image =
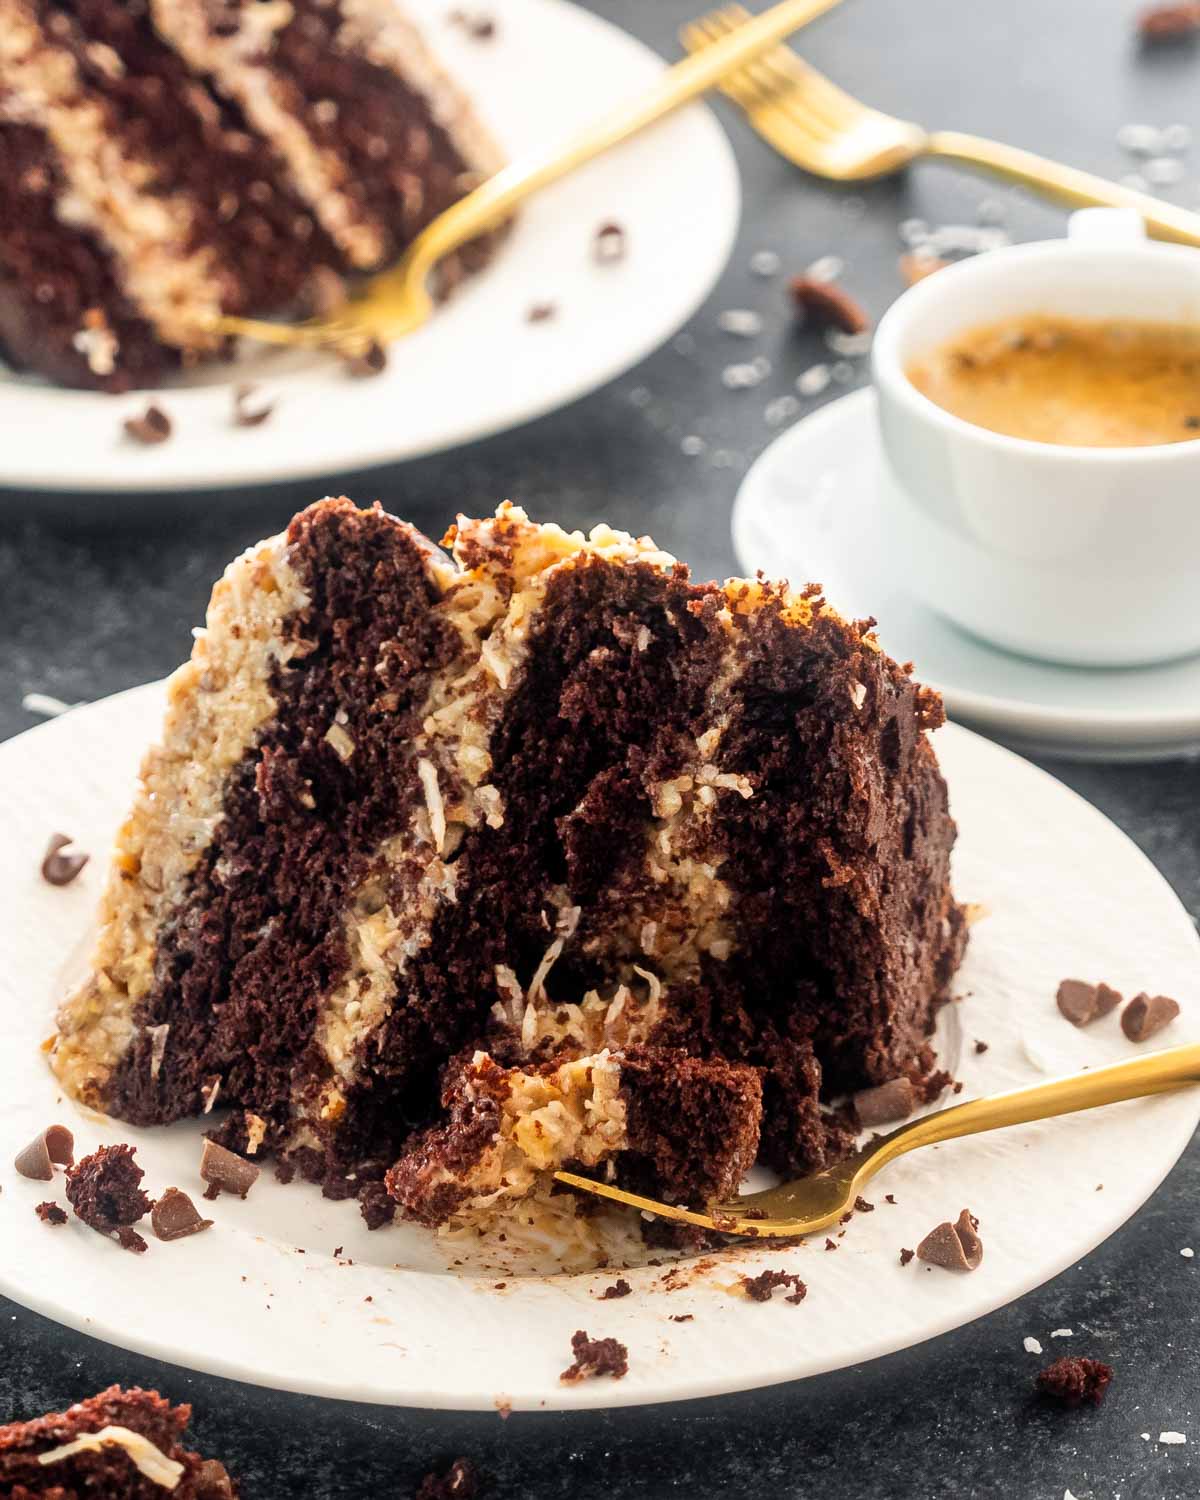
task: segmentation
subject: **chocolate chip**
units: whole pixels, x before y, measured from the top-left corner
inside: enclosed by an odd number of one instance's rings
[[[986,1041],[976,1040],[974,1043],[974,1051],[976,1055],[981,1055],[985,1053],[989,1050],[989,1045]]]
[[[212,1225],[212,1220],[202,1218],[188,1195],[175,1187],[169,1187],[153,1206],[151,1213],[151,1224],[156,1237],[164,1241],[172,1241],[201,1232]]]
[[[41,877],[54,886],[64,886],[69,884],[77,877],[88,862],[90,855],[86,853],[65,854],[61,852],[73,842],[72,837],[55,832],[51,837],[41,865]]]
[[[1150,996],[1144,991],[1130,1001],[1121,1015],[1121,1027],[1127,1038],[1134,1042],[1143,1042],[1163,1029],[1180,1013],[1180,1007],[1176,1001],[1163,995]]]
[[[388,359],[386,351],[378,342],[372,341],[362,349],[342,356],[344,370],[351,378],[370,378],[380,375],[387,367]]]
[[[622,226],[615,222],[606,222],[596,230],[593,243],[593,257],[600,264],[612,264],[625,258],[627,247],[626,234]]]
[[[862,1128],[870,1128],[906,1118],[913,1110],[916,1100],[915,1092],[911,1081],[906,1077],[901,1077],[873,1088],[858,1092],[853,1097],[854,1111]]]
[[[213,1197],[222,1190],[233,1193],[244,1199],[260,1174],[260,1169],[229,1150],[206,1138],[203,1144],[200,1168],[200,1175],[211,1188],[217,1190]]]
[[[65,1225],[68,1221],[68,1215],[58,1204],[52,1201],[45,1201],[36,1205],[35,1211],[39,1219],[48,1225],[57,1226]]]
[[[1177,42],[1193,38],[1200,32],[1200,3],[1188,3],[1168,3],[1155,5],[1142,12],[1138,19],[1137,25],[1139,34],[1143,40],[1150,43]]]
[[[526,320],[531,323],[539,323],[553,319],[556,315],[557,309],[554,303],[538,303],[530,307],[526,315]]]
[[[869,326],[869,319],[860,304],[844,289],[835,282],[819,280],[804,275],[792,279],[789,284],[789,291],[797,309],[804,319],[819,327],[832,327],[851,335],[864,332]]]
[[[239,384],[233,391],[233,424],[242,427],[256,427],[265,422],[272,414],[275,408],[275,402],[254,402],[253,398],[258,388],[252,384]]]
[[[140,416],[126,418],[123,424],[124,430],[130,438],[142,445],[156,445],[166,441],[172,435],[172,421],[161,408],[153,404],[149,404]]]
[[[74,1143],[72,1134],[66,1127],[56,1124],[43,1131],[18,1154],[14,1161],[15,1170],[21,1175],[32,1180],[49,1181],[53,1179],[53,1164],[68,1167],[74,1164]]]
[[[1059,985],[1056,996],[1057,1005],[1062,1015],[1074,1025],[1081,1027],[1105,1015],[1122,1002],[1122,995],[1104,983],[1094,984],[1075,979],[1065,979]]]
[[[935,1227],[917,1247],[916,1256],[922,1260],[946,1269],[965,1272],[977,1269],[983,1259],[983,1246],[977,1232],[979,1222],[964,1208],[955,1223],[944,1222]]]

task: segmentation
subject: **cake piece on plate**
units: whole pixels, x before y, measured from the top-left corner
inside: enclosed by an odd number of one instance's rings
[[[24,1500],[44,1495],[50,1500],[72,1500],[83,1495],[105,1500],[150,1500],[154,1496],[171,1494],[175,1500],[235,1500],[239,1490],[219,1461],[202,1458],[184,1445],[184,1434],[192,1413],[188,1405],[172,1406],[156,1392],[139,1389],[123,1390],[116,1385],[61,1412],[0,1426],[0,1494]]]
[[[534,523],[506,503],[491,520],[458,520],[450,560],[404,523],[341,499],[320,502],[229,567],[189,661],[172,679],[162,742],[148,753],[134,810],[119,836],[90,977],[63,1006],[51,1064],[74,1095],[142,1126],[232,1106],[219,1138],[234,1149],[275,1154],[337,1196],[360,1190],[378,1207],[385,1177],[403,1211],[425,1221],[503,1205],[575,1161],[689,1203],[725,1195],[753,1156],[787,1173],[818,1167],[846,1143],[821,1098],[897,1077],[920,1051],[965,946],[965,921],[948,883],[954,828],[927,730],[941,722],[941,703],[880,651],[868,623],[841,619],[815,591],[745,580],[699,585],[652,543],[598,526],[589,537]]]
[[[0,0],[0,350],[12,364],[66,384],[118,391],[155,383],[174,368],[228,351],[210,324],[220,314],[288,314],[311,306],[317,281],[375,268],[396,256],[425,224],[501,163],[499,153],[470,108],[391,1],[256,0],[212,6],[201,0]],[[466,248],[445,272],[452,280],[487,257],[486,244]]]

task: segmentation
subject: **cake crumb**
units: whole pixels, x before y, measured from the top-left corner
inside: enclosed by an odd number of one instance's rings
[[[352,378],[359,379],[377,377],[386,370],[388,363],[387,353],[383,346],[375,341],[370,341],[365,347],[354,352],[342,355],[342,363],[345,373]]]
[[[68,1215],[58,1204],[52,1201],[44,1201],[36,1205],[35,1211],[39,1219],[44,1223],[55,1226],[64,1225],[68,1222]]]
[[[981,1055],[985,1053],[989,1050],[989,1045],[986,1041],[976,1040],[974,1043],[974,1051],[976,1055]]]
[[[678,1314],[670,1316],[670,1320],[677,1323],[681,1323],[694,1321],[694,1314]]]
[[[482,1479],[479,1471],[471,1461],[465,1458],[460,1458],[453,1461],[443,1473],[431,1472],[424,1476],[416,1492],[415,1500],[473,1500],[481,1493]]]
[[[1070,1408],[1076,1408],[1086,1402],[1097,1406],[1102,1401],[1111,1381],[1113,1372],[1110,1366],[1098,1360],[1079,1356],[1064,1356],[1037,1374],[1035,1383],[1039,1393]]]
[[[593,239],[593,259],[600,264],[612,264],[624,259],[627,252],[627,237],[624,228],[613,220],[602,224],[596,229]]]
[[[613,1338],[591,1339],[585,1330],[577,1330],[572,1336],[571,1344],[574,1357],[574,1363],[561,1373],[560,1380],[565,1383],[575,1383],[585,1379],[609,1375],[614,1379],[621,1379],[628,1372],[628,1351],[625,1345]]]
[[[550,302],[535,303],[527,310],[526,321],[533,324],[540,323],[551,320],[556,316],[557,308],[555,304]]]
[[[621,1277],[601,1293],[600,1300],[611,1300],[625,1297],[631,1294],[632,1290],[630,1283]],[[498,1285],[503,1286],[504,1282]]]
[[[916,1252],[908,1248],[901,1248],[899,1255],[899,1262],[902,1267],[907,1266],[915,1257]]]
[[[865,1213],[874,1212],[875,1205],[869,1202],[860,1195],[855,1198],[854,1210],[858,1212]]]
[[[139,1185],[145,1173],[135,1161],[135,1148],[127,1143],[99,1148],[67,1171],[66,1195],[77,1217],[98,1233],[111,1237],[115,1234],[124,1248],[140,1252],[146,1248],[145,1242],[129,1228],[149,1212],[152,1202]]]
[[[824,1247],[826,1251],[835,1251],[839,1248],[833,1239],[826,1237]]]
[[[748,1299],[757,1302],[767,1302],[771,1300],[777,1287],[790,1286],[794,1289],[784,1300],[789,1303],[798,1304],[803,1301],[807,1293],[807,1286],[797,1275],[779,1270],[768,1269],[753,1277],[744,1276],[740,1278],[741,1286]]]

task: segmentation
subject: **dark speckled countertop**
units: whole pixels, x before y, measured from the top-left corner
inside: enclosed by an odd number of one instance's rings
[[[468,1453],[490,1474],[496,1500],[631,1500],[635,1497],[1031,1497],[1055,1500],[1179,1500],[1200,1495],[1200,1261],[1178,1253],[1200,1239],[1200,1153],[1194,1145],[1139,1215],[1086,1260],[1019,1302],[959,1331],[874,1363],[789,1386],[689,1404],[576,1415],[459,1415],[361,1407],[254,1389],[166,1366],[102,1345],[0,1300],[0,1417],[32,1415],[115,1381],[153,1385],[195,1405],[198,1443],[242,1477],[245,1500],[406,1497],[433,1462]],[[455,454],[329,481],[439,534],[456,509],[485,510],[506,495],[572,526],[604,520],[655,537],[706,577],[732,572],[729,513],[739,476],[772,437],[763,408],[821,355],[814,339],[792,333],[782,315],[753,347],[718,332],[714,315],[724,307],[781,308],[780,284],[751,277],[746,262],[760,248],[778,251],[789,271],[833,251],[849,262],[845,280],[877,316],[899,291],[897,223],[913,215],[935,223],[973,223],[981,199],[998,200],[1016,238],[1057,231],[1062,216],[940,167],[849,191],[807,181],[763,147],[727,108],[719,107],[741,161],[745,202],[741,236],[727,272],[681,348],[669,344],[627,376],[558,414]],[[1136,0],[850,0],[809,33],[812,60],[877,105],[924,121],[1001,137],[1112,176],[1133,169],[1115,137],[1123,122],[1200,124],[1200,47],[1142,56],[1133,41]],[[26,690],[89,700],[165,674],[186,654],[212,580],[233,553],[279,526],[319,489],[309,484],[195,499],[152,497],[135,505],[0,495],[0,735],[16,734],[35,721],[20,708]],[[1195,917],[1200,914],[1200,769],[1197,765],[1081,766],[1057,761],[1047,767],[1105,811],[1153,858]],[[1103,1408],[1063,1414],[1034,1406],[1023,1337],[1066,1325],[1077,1331],[1070,1347],[1111,1361],[1117,1376]],[[674,57],[676,25],[700,8],[683,0],[601,0],[594,7]],[[751,348],[771,358],[774,374],[753,392],[724,391],[719,370]],[[1173,197],[1197,203],[1200,146]],[[706,455],[686,457],[679,438],[696,431],[709,441]],[[1153,1441],[1164,1428],[1187,1433],[1186,1445],[1163,1448]]]

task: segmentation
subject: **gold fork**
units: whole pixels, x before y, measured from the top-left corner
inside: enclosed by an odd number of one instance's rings
[[[889,174],[920,158],[935,158],[974,167],[1070,206],[1116,206],[1137,210],[1153,238],[1200,246],[1200,215],[1086,172],[1041,157],[1027,151],[956,131],[932,131],[868,107],[850,96],[784,46],[776,46],[749,65],[723,79],[720,87],[744,109],[754,127],[776,150],[808,172],[837,181],[857,181]],[[708,13],[681,30],[684,47],[696,57],[735,34],[750,21],[750,13],[737,4]]]
[[[970,1101],[921,1117],[875,1140],[832,1167],[808,1177],[740,1197],[699,1212],[666,1204],[563,1170],[554,1175],[563,1184],[667,1218],[722,1232],[752,1237],[797,1236],[828,1228],[851,1208],[870,1180],[884,1167],[902,1155],[922,1147],[1009,1126],[1077,1112],[1125,1100],[1177,1090],[1200,1081],[1200,1044],[1188,1044],[987,1098]]]
[[[220,334],[247,336],[270,343],[338,348],[352,353],[411,332],[428,320],[435,306],[426,285],[435,264],[450,252],[504,221],[521,201],[716,86],[726,72],[740,66],[835,5],[840,0],[784,0],[709,48],[670,67],[644,96],[612,112],[564,141],[510,164],[429,224],[394,267],[370,279],[337,313],[290,325],[229,316],[210,319],[205,327]]]

